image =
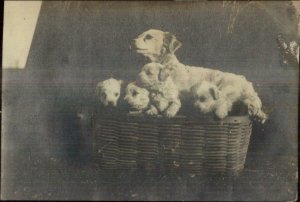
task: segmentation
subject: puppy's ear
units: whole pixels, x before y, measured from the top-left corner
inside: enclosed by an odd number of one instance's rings
[[[161,68],[159,72],[158,79],[161,81],[166,81],[166,80],[169,76],[170,75],[170,71],[169,70],[165,68]]]
[[[201,83],[197,83],[199,84],[196,84],[190,88],[190,90],[192,94],[193,97],[195,98],[197,94],[197,89],[200,87]]]
[[[219,89],[218,91],[217,87],[213,86],[215,87],[211,87],[210,86],[209,91],[213,98],[215,100],[219,99]]]
[[[144,95],[149,96],[149,91],[145,89],[141,89],[143,90],[143,94],[146,94]]]
[[[124,82],[125,81],[119,80],[118,81],[121,86]]]
[[[164,35],[164,46],[169,53],[175,53],[176,50],[182,46],[182,43],[179,41],[177,39],[174,35],[168,32],[165,32]]]

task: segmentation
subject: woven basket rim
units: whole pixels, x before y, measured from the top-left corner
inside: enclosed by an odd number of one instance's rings
[[[140,113],[132,112],[128,112],[130,113],[107,114],[103,114],[98,118],[106,119],[107,121],[111,120],[112,121],[118,121],[135,122],[139,123],[141,122],[145,123],[149,122],[154,123],[164,123],[181,124],[185,123],[186,124],[198,123],[215,124],[232,124],[249,123],[251,120],[249,116],[250,115],[232,116],[228,116],[221,120],[219,119],[214,118],[213,116],[207,115],[192,116],[176,115],[175,117],[169,118],[165,117],[161,115],[153,116],[148,116],[144,114]]]

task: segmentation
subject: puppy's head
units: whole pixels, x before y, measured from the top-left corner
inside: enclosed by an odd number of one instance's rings
[[[121,88],[122,81],[111,78],[104,81],[98,83],[96,87],[96,94],[100,101],[104,106],[111,106],[116,107],[117,105],[118,100],[120,96]]]
[[[141,54],[146,57],[152,62],[158,62],[167,54],[174,54],[177,49],[181,47],[182,43],[178,41],[174,35],[168,32],[164,32],[159,30],[151,29],[143,33],[133,40],[131,46],[137,53]]]
[[[167,71],[164,71],[164,66],[158,63],[149,63],[144,66],[143,65],[142,71],[138,74],[137,79],[136,78],[138,84],[143,87],[148,89],[152,89],[154,88],[163,82],[165,82],[169,76]]]
[[[194,107],[198,109],[200,112],[205,114],[206,113],[211,112],[214,110],[216,102],[219,98],[219,93],[220,95],[219,89],[218,91],[217,86],[212,83],[206,81],[200,82],[202,83],[197,84],[191,88],[191,90],[194,100]]]
[[[143,110],[144,109],[148,106],[149,102],[149,91],[144,88],[138,87],[135,82],[131,82],[133,83],[129,83],[126,88],[126,94],[124,98],[124,99],[129,105],[135,109],[139,110]]]

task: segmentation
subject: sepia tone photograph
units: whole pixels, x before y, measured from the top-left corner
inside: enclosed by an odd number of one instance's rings
[[[1,150],[1,200],[22,200],[159,201],[298,201],[298,118],[299,76],[300,1],[184,1],[4,1],[2,63]]]

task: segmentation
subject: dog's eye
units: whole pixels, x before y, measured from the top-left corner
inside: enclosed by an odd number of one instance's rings
[[[199,99],[200,102],[204,102],[206,99],[206,97],[202,96],[200,96]]]
[[[152,74],[150,70],[146,71],[147,76],[148,75],[151,75]]]
[[[106,98],[106,93],[102,92],[104,93],[101,93],[101,97]]]
[[[119,94],[120,93],[118,93],[113,94],[115,95],[116,98]]]
[[[154,37],[152,36],[148,34],[147,34],[144,39],[146,40],[150,40]]]
[[[133,91],[132,94],[132,96],[135,96],[133,97],[137,96],[138,93],[135,91]]]

